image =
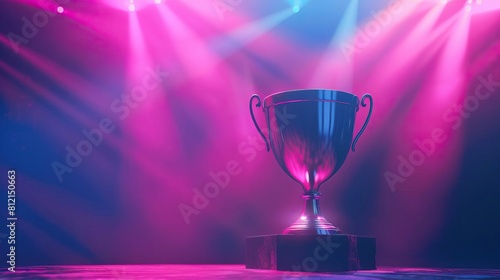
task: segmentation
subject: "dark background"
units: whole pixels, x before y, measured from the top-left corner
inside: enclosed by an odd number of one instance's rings
[[[0,172],[6,174],[8,169],[16,170],[16,265],[147,263],[243,263],[245,236],[279,233],[299,216],[301,207],[300,188],[280,168],[271,153],[265,153],[261,142],[252,147],[252,138],[259,139],[248,113],[248,100],[254,92],[263,97],[278,91],[300,88],[330,88],[351,92],[359,96],[368,91],[374,96],[375,108],[371,123],[340,171],[322,186],[322,214],[345,232],[377,237],[377,262],[387,266],[500,267],[500,162],[500,101],[498,81],[489,92],[484,85],[479,92],[491,94],[461,114],[457,106],[472,100],[482,79],[500,81],[498,24],[500,3],[492,0],[467,6],[466,1],[414,1],[392,2],[386,1],[223,1],[163,1],[159,6],[150,1],[136,1],[136,12],[128,12],[128,1],[1,1],[0,5],[0,101],[1,125]],[[94,130],[105,117],[111,121],[115,130],[104,134],[101,142],[59,181],[53,167],[54,161],[66,165],[67,147],[74,149],[85,137],[81,130]],[[194,189],[201,190],[232,161],[241,169],[203,209],[195,209],[187,223],[180,210],[181,205],[193,206]],[[410,174],[391,188],[386,178],[388,172],[398,176],[398,166],[419,148],[416,142],[431,138],[436,128],[446,135]],[[128,106],[128,114],[114,110],[112,104],[129,95],[149,74],[148,69],[157,69],[168,74],[138,102]],[[23,25],[41,11],[55,16],[38,15],[41,26],[30,39],[23,35]],[[7,175],[0,192],[2,218],[7,216]],[[8,231],[0,229],[1,263],[5,264]],[[24,41],[14,48],[11,34],[23,36]],[[357,132],[367,112],[363,108],[358,112]],[[65,9],[61,15],[55,12],[59,4]]]

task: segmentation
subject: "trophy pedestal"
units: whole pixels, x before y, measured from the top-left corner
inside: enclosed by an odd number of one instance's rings
[[[344,234],[326,235],[269,235],[250,237],[246,238],[246,269],[259,269],[289,271],[330,272],[358,270],[367,270],[376,269],[375,260],[375,238],[371,237],[360,236]]]

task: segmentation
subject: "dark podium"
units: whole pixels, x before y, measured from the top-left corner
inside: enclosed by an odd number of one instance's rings
[[[261,269],[287,271],[330,272],[358,270],[369,270],[376,269],[375,259],[376,249],[375,238],[345,234],[323,235],[305,235],[284,234],[280,235],[269,235],[250,237],[246,238],[246,268],[251,269]]]

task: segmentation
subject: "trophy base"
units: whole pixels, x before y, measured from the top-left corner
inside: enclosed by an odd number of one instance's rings
[[[369,270],[376,269],[375,260],[376,247],[375,242],[375,238],[371,237],[360,236],[344,234],[328,235],[269,235],[249,237],[246,238],[246,269],[258,269],[288,271],[331,272],[358,270]]]

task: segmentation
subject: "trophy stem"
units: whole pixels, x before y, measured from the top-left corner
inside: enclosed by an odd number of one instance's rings
[[[328,235],[341,233],[340,229],[334,226],[323,217],[320,213],[319,200],[322,195],[317,191],[307,191],[302,196],[305,200],[304,207],[300,218],[284,231],[284,234],[303,234],[324,235]]]

